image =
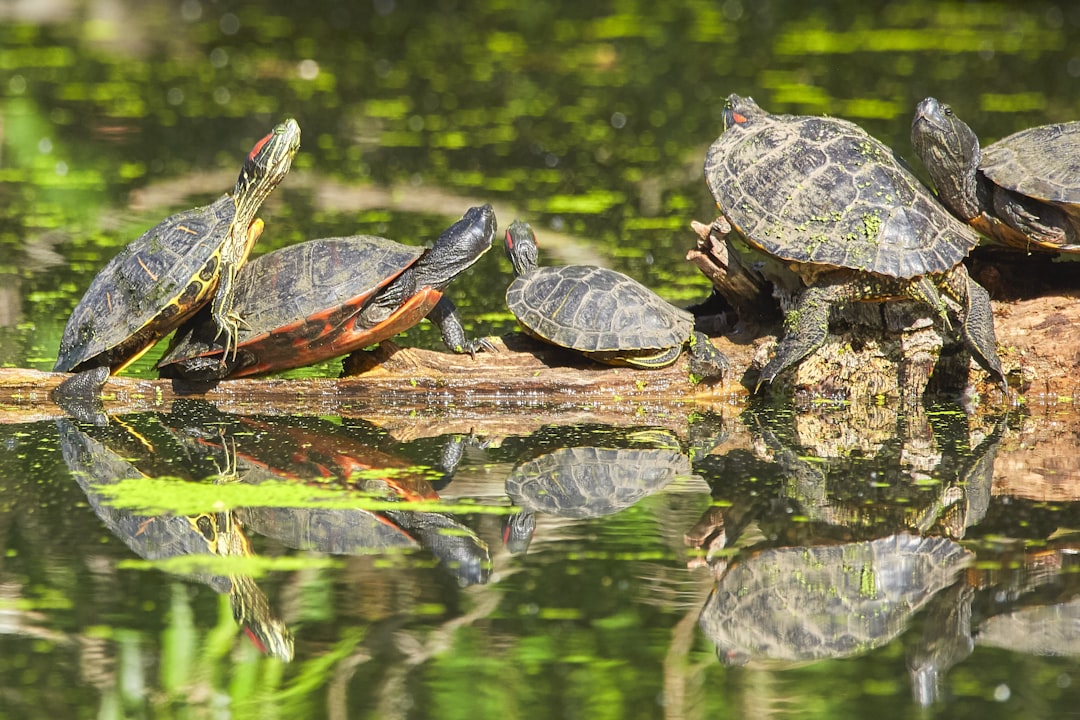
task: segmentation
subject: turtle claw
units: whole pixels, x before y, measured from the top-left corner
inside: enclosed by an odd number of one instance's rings
[[[218,326],[218,332],[214,339],[216,343],[224,335],[222,361],[223,365],[226,360],[236,360],[238,349],[238,335],[241,328],[247,329],[249,326],[238,313],[230,312],[222,316],[215,315],[214,319]],[[231,351],[231,359],[229,356]]]
[[[498,350],[495,345],[487,338],[479,338],[468,343],[468,350],[471,356],[475,357],[476,353],[482,351],[494,353],[499,351]]]
[[[480,338],[475,340],[466,340],[453,348],[456,353],[463,354],[467,353],[474,359],[477,353],[482,351],[494,353],[498,351],[496,347],[491,341],[486,338]]]

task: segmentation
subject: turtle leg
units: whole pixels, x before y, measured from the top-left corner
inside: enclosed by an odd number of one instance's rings
[[[66,412],[77,420],[96,425],[105,425],[109,422],[101,401],[101,393],[110,374],[109,366],[99,366],[79,372],[63,381],[51,393],[52,400]]]
[[[706,379],[716,378],[721,380],[729,367],[729,362],[725,355],[715,347],[707,336],[700,332],[694,331],[688,341],[690,354],[689,363],[690,372],[695,378]]]
[[[460,354],[468,353],[473,356],[480,351],[496,352],[496,348],[490,341],[485,338],[474,340],[467,339],[460,317],[454,304],[448,297],[443,296],[426,317],[439,327],[444,344],[450,351]]]
[[[522,555],[526,553],[531,542],[535,530],[536,520],[534,513],[522,510],[518,513],[508,515],[504,521],[503,534],[503,541],[509,553],[513,555]]]
[[[228,357],[231,351],[234,358],[237,350],[237,342],[240,318],[237,314],[232,311],[232,287],[236,272],[236,266],[231,263],[223,263],[218,289],[212,301],[211,310],[211,315],[218,329],[215,341],[221,340],[224,350],[222,359]]]
[[[960,304],[959,318],[961,335],[976,361],[994,377],[1000,381],[1003,387],[1007,387],[997,351],[997,344],[989,295],[984,288],[971,279],[963,265],[958,265],[942,279],[942,288]]]
[[[242,236],[238,237],[238,230],[234,228],[221,251],[221,266],[219,272],[219,284],[211,304],[211,315],[218,328],[218,332],[215,341],[224,335],[222,360],[228,357],[231,349],[234,360],[238,347],[238,332],[244,320],[233,309],[233,284],[240,267],[246,260],[252,248],[263,232],[264,224],[260,218],[255,218],[243,231]]]
[[[797,363],[824,344],[828,335],[829,310],[831,305],[847,296],[843,284],[833,284],[807,287],[800,296],[794,308],[786,314],[784,325],[784,334],[777,346],[774,356],[761,370],[755,392],[759,390],[763,383],[771,383],[779,373]]]

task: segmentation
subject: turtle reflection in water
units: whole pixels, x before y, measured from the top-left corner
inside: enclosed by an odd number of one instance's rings
[[[955,582],[973,556],[958,544],[944,538],[930,538],[901,534],[870,541],[824,546],[776,548],[759,552],[726,567],[700,613],[699,626],[716,646],[719,659],[727,665],[744,665],[751,662],[791,664],[858,655],[887,643],[904,630],[911,617],[936,594]]]
[[[320,486],[334,485],[392,501],[429,501],[439,499],[424,469],[377,448],[338,425],[314,419],[298,422],[266,417],[241,417],[218,413],[204,434],[199,427],[187,428],[190,434],[201,435],[198,442],[234,453],[237,479],[248,482],[319,480]],[[246,527],[259,534],[277,539],[288,547],[334,554],[368,554],[425,549],[463,586],[488,582],[492,562],[487,544],[468,527],[447,514],[433,511],[408,509],[407,504],[400,509],[386,509],[375,512],[359,508],[343,509],[300,507],[247,507],[236,510]],[[456,455],[450,449],[444,453],[444,461],[452,463]],[[452,475],[455,467],[443,467],[444,476]]]
[[[850,409],[841,414],[827,412],[798,414],[794,421],[796,441],[785,437],[785,430],[749,409],[743,417],[753,433],[757,451],[775,463],[783,483],[782,494],[798,505],[798,513],[813,522],[842,527],[885,534],[900,531],[943,535],[955,539],[963,538],[967,528],[981,521],[989,505],[997,450],[1006,426],[1004,418],[994,423],[976,445],[970,438],[968,418],[961,410],[938,406],[932,416],[917,407],[903,412],[859,413],[860,420],[852,422]],[[873,487],[855,486],[847,481],[854,477],[874,477]],[[844,443],[845,438],[856,441],[855,449]],[[872,436],[876,442],[865,443]]]
[[[909,648],[908,664],[914,700],[924,707],[939,701],[942,691],[942,681],[950,669],[971,655],[976,644],[1001,648],[1014,652],[1043,656],[1080,657],[1080,560],[1077,539],[1066,535],[1033,550],[1026,549],[1020,541],[1013,548],[1007,543],[995,543],[993,547],[979,550],[977,568],[969,570],[952,587],[936,596],[927,608],[921,639]]]
[[[249,557],[252,553],[249,542],[232,512],[203,513],[195,516],[143,515],[111,505],[97,488],[130,479],[142,479],[147,477],[122,455],[110,449],[108,442],[101,442],[84,432],[72,420],[60,419],[57,423],[63,457],[74,478],[86,495],[90,506],[108,528],[139,556],[150,561],[188,555],[217,555],[225,557]],[[265,595],[250,576],[235,574],[227,576],[200,574],[193,577],[221,593],[228,595],[235,619],[262,651],[288,662],[293,656],[293,638],[287,627],[273,612]],[[105,433],[118,432],[119,422],[100,430]]]
[[[535,528],[535,513],[575,519],[593,518],[613,514],[633,505],[645,497],[661,490],[678,478],[689,478],[693,474],[690,460],[682,450],[677,437],[667,431],[644,431],[630,434],[628,439],[641,443],[650,442],[658,447],[607,447],[583,446],[562,448],[519,463],[506,480],[506,492],[513,503],[522,509],[519,513],[508,516],[504,529],[504,541],[510,553],[519,554],[527,550]]]

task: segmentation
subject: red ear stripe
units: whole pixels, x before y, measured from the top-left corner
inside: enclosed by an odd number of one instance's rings
[[[264,137],[256,143],[249,154],[248,159],[254,159],[255,157],[272,137],[274,133],[269,133]]]
[[[265,654],[267,653],[267,649],[265,645],[254,632],[251,628],[245,626],[243,629],[245,633],[251,641],[261,653]]]
[[[747,122],[747,118],[743,115],[737,112],[732,112],[733,119],[737,124],[741,124]],[[261,148],[261,142],[260,145]]]
[[[506,244],[508,248],[512,250],[514,244],[512,235],[508,229],[505,236],[506,238]]]

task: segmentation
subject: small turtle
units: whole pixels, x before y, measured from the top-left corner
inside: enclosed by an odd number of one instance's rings
[[[468,340],[453,302],[442,291],[455,277],[475,263],[490,247],[496,232],[496,218],[490,205],[471,208],[427,249],[372,236],[354,236],[314,240],[275,250],[248,263],[237,277],[234,308],[245,319],[230,357],[224,344],[216,340],[217,328],[211,315],[201,312],[178,330],[172,344],[158,365],[161,376],[208,381],[266,373],[313,364],[370,346],[405,331],[427,317],[439,326],[447,348],[460,354],[494,349],[487,339]]]
[[[772,359],[761,369],[758,388],[823,345],[827,338],[830,306],[843,302],[909,299],[926,303],[951,331],[950,313],[957,317],[959,333],[978,363],[997,379],[1005,382],[997,352],[989,294],[969,277],[962,262],[979,240],[975,232],[952,216],[888,148],[851,122],[828,117],[775,115],[763,111],[752,99],[730,95],[723,112],[724,130],[706,154],[705,177],[720,210],[737,234],[732,244],[752,258],[772,282],[795,290],[794,306],[786,313],[784,334]]]
[[[109,375],[125,368],[209,302],[216,335],[221,335],[223,346],[235,350],[238,320],[233,305],[233,280],[263,229],[263,221],[255,217],[264,200],[286,175],[300,144],[300,127],[290,118],[256,143],[245,160],[232,194],[224,195],[210,205],[176,214],[159,223],[123,249],[98,273],[71,315],[64,330],[54,371],[80,373],[61,384],[53,394],[59,402],[87,402],[100,388]]]
[[[728,367],[728,360],[702,333],[695,331],[693,315],[668,303],[639,282],[617,271],[593,266],[577,265],[538,267],[536,237],[527,222],[515,221],[506,232],[505,248],[517,275],[506,291],[507,304],[526,333],[550,344],[574,350],[602,363],[643,368],[660,368],[673,363],[689,347],[691,374],[702,379],[721,378]]]
[[[972,129],[955,115],[951,107],[929,96],[919,103],[911,126],[911,138],[915,151],[928,171],[943,203],[956,215],[993,240],[1012,247],[1067,253],[1080,253],[1080,122],[1052,124],[1023,130],[981,149],[978,138]]]

